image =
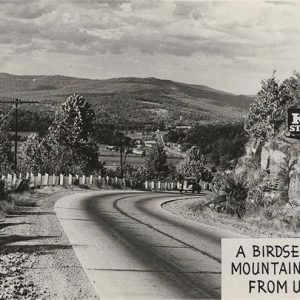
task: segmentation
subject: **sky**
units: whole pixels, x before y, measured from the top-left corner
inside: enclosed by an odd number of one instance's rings
[[[283,79],[300,70],[300,2],[275,1],[165,1],[139,0],[135,1],[101,0],[0,0],[0,72],[24,75],[50,75],[59,74],[69,76],[100,79],[131,76],[138,77],[154,77],[190,83],[207,85],[214,88],[238,94],[257,94],[261,80],[269,77],[276,69],[278,80]]]

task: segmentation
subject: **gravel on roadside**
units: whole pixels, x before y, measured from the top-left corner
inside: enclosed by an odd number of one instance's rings
[[[97,295],[80,264],[58,220],[54,211],[54,205],[56,200],[62,197],[80,191],[54,187],[47,187],[30,193],[30,201],[19,201],[13,212],[0,222],[0,299],[98,299]]]

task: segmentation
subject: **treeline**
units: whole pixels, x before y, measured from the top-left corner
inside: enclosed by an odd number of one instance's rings
[[[166,140],[170,142],[182,144],[187,148],[189,148],[193,145],[197,146],[201,154],[205,155],[211,163],[223,169],[230,167],[236,164],[239,157],[243,156],[245,149],[245,145],[247,141],[247,137],[243,123],[228,123],[224,124],[220,123],[221,124],[215,124],[197,125],[193,127],[188,131],[172,130],[165,136]]]
[[[34,111],[23,110],[19,110],[18,113],[18,129],[19,131],[30,132],[36,132],[41,136],[43,136],[46,132],[48,128],[53,121],[54,117],[54,114],[51,115],[51,114]],[[9,127],[11,131],[15,131],[15,121],[14,114],[13,111],[9,117],[10,122],[9,123]],[[7,111],[3,112],[7,114]]]
[[[146,95],[130,94],[116,95],[96,95],[98,94],[89,95],[89,101],[94,107],[98,122],[102,124],[116,124],[120,109],[127,117],[126,127],[131,128],[135,125],[156,124],[159,122],[163,121],[176,124],[177,120],[181,117],[186,120],[195,123],[201,120],[205,121],[210,119],[211,117],[209,112],[202,109],[199,105],[195,105],[190,103],[185,103],[179,99],[173,98],[168,95],[162,95],[158,93],[157,96],[152,94],[148,96]],[[167,114],[163,115],[158,111],[165,110]]]
[[[121,127],[120,130],[129,129],[139,129],[146,125],[155,125],[163,122],[173,125],[177,124],[180,118],[182,123],[192,124],[200,122],[208,122],[211,118],[211,112],[204,109],[201,106],[194,103],[186,103],[167,94],[160,93],[148,95],[130,94],[121,94],[103,95],[95,93],[87,93],[83,95],[93,107],[96,115],[96,122],[99,124]],[[26,131],[39,132],[42,136],[54,118],[54,112],[50,113],[44,110],[44,106],[38,106],[32,105],[32,107],[24,105],[19,111],[19,131]],[[64,99],[62,95],[51,102],[52,110],[59,108]],[[13,130],[14,124],[14,120],[11,124]],[[122,120],[120,123],[120,116]]]

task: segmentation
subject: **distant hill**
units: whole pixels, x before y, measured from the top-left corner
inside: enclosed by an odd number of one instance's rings
[[[92,104],[96,111],[99,122],[104,123],[114,122],[116,112],[122,108],[132,123],[149,124],[161,121],[189,123],[201,121],[205,122],[233,120],[240,119],[246,112],[253,100],[252,96],[236,95],[217,90],[203,85],[188,84],[154,78],[139,78],[131,77],[102,80],[68,77],[59,75],[51,76],[22,76],[0,73],[0,97],[17,97],[32,100],[45,101],[50,104],[47,109],[43,106],[31,105],[30,110],[36,110],[40,111],[47,110],[65,100],[70,94],[78,93],[86,97]]]

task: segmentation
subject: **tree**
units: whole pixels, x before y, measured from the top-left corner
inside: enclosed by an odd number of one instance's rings
[[[178,172],[181,177],[194,177],[200,180],[200,179],[210,181],[211,179],[211,175],[209,171],[205,168],[205,165],[207,161],[206,156],[202,154],[201,153],[198,147],[194,146],[190,148],[190,149],[187,153],[185,158],[181,163],[179,167],[179,171]]]
[[[34,172],[32,173],[43,172],[45,168],[48,171],[46,167],[45,163],[43,159],[43,152],[42,150],[43,146],[42,141],[38,134],[31,134],[23,144],[21,147],[21,152],[19,164],[19,167],[22,172]]]
[[[42,139],[38,136],[31,136],[24,145],[21,158],[23,170],[38,172],[59,173],[68,174],[83,173],[87,174],[98,170],[101,166],[98,157],[98,147],[94,137],[94,126],[95,114],[89,103],[81,96],[76,95],[71,95],[62,105],[62,111],[56,114],[55,118],[46,135]]]
[[[167,157],[166,152],[164,148],[161,144],[155,144],[150,150],[145,160],[145,168],[148,179],[158,179],[166,177],[170,174],[170,167],[167,162]]]
[[[53,152],[54,156],[58,159],[63,159],[57,172],[66,173],[75,173],[82,172],[87,174],[95,170],[99,169],[100,165],[98,158],[98,146],[94,138],[94,128],[95,114],[91,106],[82,96],[74,94],[69,97],[62,105],[62,112],[57,114],[53,123],[50,127],[47,135],[46,136],[46,144]]]
[[[133,99],[129,98],[124,95],[120,95],[113,100],[117,103],[114,108],[114,118],[115,126],[114,137],[115,143],[114,145],[118,146],[119,151],[120,155],[120,175],[122,179],[124,176],[124,168],[126,161],[127,155],[129,151],[134,145],[132,140],[127,136],[129,131],[124,129],[128,128],[132,113],[136,107],[133,104]]]
[[[192,147],[191,147],[189,151],[188,151],[186,155],[186,159],[190,161],[199,161],[203,166],[207,161],[207,160],[206,156],[202,154],[199,148],[199,147],[194,146]]]
[[[9,131],[9,125],[10,121],[7,115],[0,114],[0,173],[5,173],[11,171],[11,170],[13,163],[13,159],[12,146],[11,144],[12,138]]]
[[[263,81],[261,89],[258,93],[255,100],[251,106],[245,122],[245,129],[248,134],[262,141],[267,140],[274,136],[278,133],[281,126],[285,121],[287,108],[299,104],[300,98],[300,79],[299,74],[294,74],[291,78],[284,80],[280,85],[277,81],[274,73],[271,78]]]
[[[127,155],[134,146],[135,144],[133,140],[121,132],[117,131],[115,131],[114,134],[114,141],[113,145],[118,147],[120,155],[120,175],[122,179],[124,176],[124,168],[126,164]]]

